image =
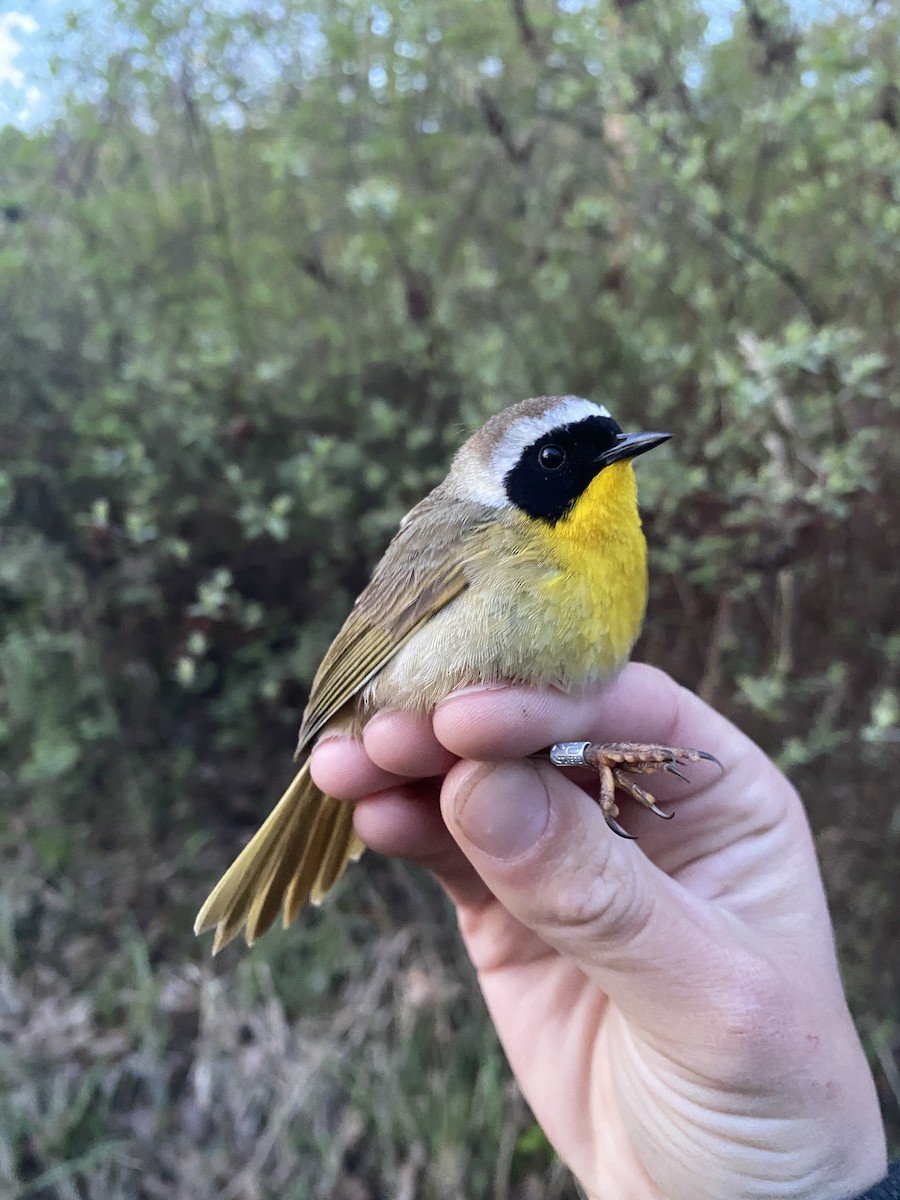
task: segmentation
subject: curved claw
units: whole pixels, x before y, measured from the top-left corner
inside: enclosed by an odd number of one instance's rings
[[[672,819],[675,815],[674,810],[668,811],[661,809],[656,803],[648,806],[650,811],[662,818],[668,820]]]
[[[671,763],[662,763],[662,769],[667,773],[674,775],[686,783],[690,783],[690,779],[674,765]]]
[[[637,840],[636,835],[631,834],[624,829],[613,817],[605,814],[605,819],[608,826],[616,835],[628,840]]]
[[[725,768],[724,767],[720,760],[710,753],[703,751],[695,751],[700,759],[711,762],[718,766],[720,770],[724,773]]]

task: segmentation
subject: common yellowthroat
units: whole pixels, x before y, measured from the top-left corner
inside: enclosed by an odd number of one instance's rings
[[[668,433],[624,433],[603,406],[575,396],[530,398],[495,415],[459,449],[444,481],[408,513],[316,672],[299,733],[298,758],[321,736],[358,735],[371,715],[382,709],[429,711],[454,690],[471,684],[504,681],[554,685],[567,690],[603,682],[624,664],[639,633],[647,599],[646,545],[640,522],[632,459],[669,439]],[[353,805],[322,794],[305,762],[266,821],[219,882],[196,917],[196,933],[215,928],[214,954],[245,927],[248,945],[266,931],[281,908],[287,927],[308,899],[318,903],[365,847],[353,831]],[[676,764],[711,757],[702,752],[649,746],[566,743],[552,748],[551,760],[562,766],[590,765],[600,772],[600,806],[617,833],[616,785],[663,816],[654,799],[629,777],[661,768],[679,774]]]

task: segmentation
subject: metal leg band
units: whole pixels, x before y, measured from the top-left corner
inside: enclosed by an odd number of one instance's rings
[[[550,760],[554,765],[562,767],[575,767],[592,765],[586,760],[586,753],[593,743],[587,741],[580,742],[567,742],[555,744],[550,750]]]

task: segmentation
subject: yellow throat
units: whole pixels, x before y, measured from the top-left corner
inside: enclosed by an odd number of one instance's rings
[[[551,526],[539,525],[539,536],[544,540],[550,561],[556,560],[561,571],[547,578],[545,602],[556,610],[573,644],[573,652],[581,654],[586,674],[613,672],[625,662],[640,632],[647,601],[647,553],[638,510],[636,479],[630,462],[619,462],[602,470],[581,494],[568,514]]]

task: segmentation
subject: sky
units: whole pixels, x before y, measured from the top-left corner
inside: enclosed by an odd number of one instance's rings
[[[61,0],[0,0],[0,125],[17,125],[24,128],[38,124],[49,115],[49,99],[52,89],[49,78],[47,30],[62,11]]]
[[[36,36],[40,29],[39,21],[32,13],[14,9],[6,10],[6,5],[0,5],[0,124],[25,122],[40,104],[41,91],[36,81],[33,67]]]
[[[9,124],[25,129],[35,128],[54,117],[56,89],[49,64],[53,52],[52,31],[60,28],[65,14],[73,9],[88,13],[102,9],[104,0],[0,0],[0,127]],[[707,37],[712,43],[729,37],[733,19],[741,4],[741,0],[701,0],[709,18]],[[801,25],[813,19],[829,6],[829,0],[788,0],[795,18]],[[831,0],[831,4],[841,6],[840,0]]]

